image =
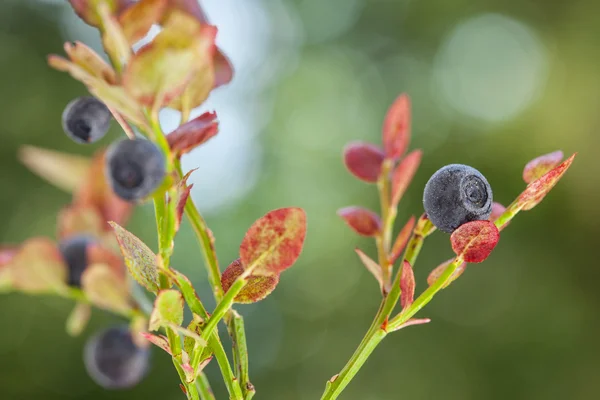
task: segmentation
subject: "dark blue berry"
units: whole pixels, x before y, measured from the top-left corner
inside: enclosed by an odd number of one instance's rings
[[[106,389],[125,389],[137,385],[144,377],[148,371],[150,350],[145,347],[140,347],[134,342],[127,326],[110,327],[90,338],[85,345],[84,356],[84,361],[87,372],[96,383]]]
[[[439,230],[450,233],[463,224],[475,220],[484,220],[490,217],[492,206],[492,189],[484,176],[478,171],[470,166],[459,164],[453,164],[443,167],[433,174],[425,186],[423,201],[426,214],[431,221]]]
[[[107,153],[105,173],[113,190],[118,196],[127,201],[138,201],[148,196],[160,186],[165,176],[165,159],[163,154],[155,144],[145,139],[137,138],[133,140],[122,140],[111,145]]]
[[[93,97],[80,97],[71,101],[66,107],[62,115],[62,125],[65,132],[73,141],[80,143],[92,143],[97,141],[104,137],[109,128],[112,115],[106,106],[100,101]]]
[[[81,277],[88,264],[88,259],[87,254],[89,246],[94,243],[94,239],[87,236],[76,236],[62,241],[59,246],[62,256],[68,267],[68,285],[76,287],[81,287]]]

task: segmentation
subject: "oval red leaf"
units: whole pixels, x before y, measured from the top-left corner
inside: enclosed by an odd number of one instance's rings
[[[381,226],[381,218],[375,213],[365,208],[354,206],[346,207],[338,210],[338,215],[356,232],[360,235],[370,237],[375,236],[380,232]]]
[[[415,217],[411,215],[411,217],[404,226],[399,233],[392,247],[389,263],[394,264],[404,249],[412,233],[415,226]]]
[[[453,251],[459,256],[463,258],[465,262],[472,263],[478,263],[484,261],[495,247],[499,240],[499,232],[497,227],[491,221],[485,220],[479,220],[466,223],[462,225],[453,232],[451,236],[451,242]]]
[[[270,275],[277,274],[293,265],[301,253],[306,233],[306,213],[300,208],[281,208],[270,212],[255,222],[247,232],[240,246],[240,259],[246,269],[252,269],[254,275]]]
[[[401,307],[404,309],[409,306],[413,303],[416,283],[412,267],[407,261],[404,261],[402,266],[401,275],[400,285],[401,291]]]
[[[562,163],[545,174],[540,178],[530,183],[524,191],[522,192],[517,201],[523,210],[529,210],[531,209],[541,202],[548,192],[554,187],[571,165],[577,153],[575,153]]]
[[[562,151],[556,151],[551,153],[540,156],[534,159],[527,164],[524,169],[523,174],[523,180],[528,184],[539,178],[551,170],[559,164],[562,160],[564,156]]]
[[[381,167],[385,156],[384,152],[377,146],[362,142],[354,142],[347,145],[344,150],[344,161],[347,168],[354,176],[366,182],[372,183],[377,182],[381,171]]]
[[[236,297],[233,300],[238,303],[248,304],[257,302],[267,297],[275,288],[279,282],[279,275],[250,275],[246,284]],[[221,277],[221,284],[224,292],[226,293],[237,278],[245,271],[240,259],[234,261],[226,268]]]
[[[410,139],[411,111],[410,98],[405,94],[401,94],[394,102],[387,112],[383,126],[383,143],[386,157],[390,159],[396,159],[400,157],[406,152]]]
[[[189,152],[200,145],[204,143],[213,137],[218,133],[218,123],[216,119],[216,113],[212,112],[207,112],[180,126],[171,133],[167,135],[167,140],[171,149],[178,157]]]

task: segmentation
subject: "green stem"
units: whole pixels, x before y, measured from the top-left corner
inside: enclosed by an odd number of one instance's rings
[[[234,361],[236,365],[241,387],[244,395],[245,400],[251,399],[255,393],[255,388],[251,383],[249,378],[248,359],[248,355],[245,330],[243,317],[234,310],[232,310],[226,317],[228,324],[229,331],[233,344],[233,349]]]
[[[237,400],[243,400],[243,396],[242,391],[240,387],[239,382],[235,376],[234,376],[226,354],[222,346],[216,346],[215,343],[216,334],[210,337],[209,344],[213,351],[214,355],[217,360],[222,375],[225,383],[229,392],[230,399]]]
[[[201,400],[216,400],[209,383],[208,379],[203,371],[199,375],[196,381],[196,385],[198,389]]]

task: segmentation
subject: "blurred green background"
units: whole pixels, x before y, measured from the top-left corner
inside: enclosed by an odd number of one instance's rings
[[[243,234],[253,221],[271,209],[291,205],[305,207],[310,222],[304,254],[269,298],[255,305],[238,307],[246,317],[253,380],[260,399],[319,399],[326,381],[344,365],[370,323],[379,302],[378,288],[352,251],[357,245],[373,255],[373,243],[352,233],[335,214],[339,207],[356,204],[377,208],[375,188],[353,179],[340,162],[343,145],[352,140],[379,142],[381,125],[387,107],[400,92],[408,92],[413,101],[413,148],[424,149],[423,163],[400,207],[397,229],[411,214],[420,215],[422,189],[430,174],[448,162],[472,164],[489,178],[496,200],[507,205],[522,189],[521,168],[535,156],[559,149],[580,154],[564,179],[535,211],[520,214],[505,232],[494,254],[483,264],[472,266],[450,289],[441,293],[420,315],[432,318],[431,325],[407,329],[387,338],[340,398],[345,399],[595,399],[600,397],[600,344],[598,248],[600,234],[599,139],[600,117],[600,2],[589,0],[555,2],[511,0],[207,0],[202,3],[220,30],[218,40],[238,70],[234,83],[215,92],[206,107],[218,112],[223,130],[217,138],[185,159],[186,168],[200,166],[193,193],[217,238],[217,249],[222,266],[234,259]],[[17,243],[33,235],[55,236],[56,213],[71,198],[27,171],[15,158],[23,143],[88,155],[98,148],[75,145],[61,133],[60,115],[68,100],[85,93],[81,84],[45,65],[47,53],[61,53],[63,41],[77,39],[97,45],[97,34],[79,22],[64,1],[2,0],[0,6],[0,243]],[[0,400],[109,399],[182,399],[170,358],[156,349],[151,374],[137,388],[119,392],[105,392],[88,379],[81,360],[85,337],[119,319],[97,310],[83,336],[73,339],[64,333],[64,322],[73,304],[63,300],[11,294],[0,296]],[[187,223],[178,235],[173,265],[192,277],[208,307],[214,306],[195,239]],[[427,241],[416,267],[419,291],[425,288],[428,271],[452,255],[447,235],[438,232]],[[155,248],[152,208],[138,208],[129,228]],[[219,400],[227,398],[215,362],[206,369]],[[117,125],[99,147],[118,137]],[[173,116],[166,113],[163,123],[173,129]]]

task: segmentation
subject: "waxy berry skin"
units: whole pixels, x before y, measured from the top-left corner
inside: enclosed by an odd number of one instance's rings
[[[423,200],[425,212],[430,220],[439,230],[450,233],[463,224],[475,220],[485,220],[490,217],[492,209],[492,189],[484,176],[478,171],[470,166],[459,164],[451,164],[443,167],[433,174],[425,186]]]
[[[159,148],[153,143],[148,140],[138,138],[131,140],[123,140],[112,144],[109,148],[106,155],[105,174],[109,183],[116,195],[127,201],[133,202],[141,200],[153,193],[161,184],[165,176],[165,157]]]
[[[109,128],[112,117],[111,113],[104,103],[93,97],[80,97],[71,101],[64,110],[62,116],[62,124],[64,132],[74,141],[80,143],[93,143],[99,140],[105,136]]]
[[[145,376],[148,371],[150,350],[146,347],[140,347],[134,342],[127,326],[116,326],[104,330],[87,340],[84,351],[84,361],[87,372],[96,383],[106,389],[126,389],[137,385]]]
[[[59,245],[59,249],[64,260],[68,268],[68,285],[75,287],[81,287],[81,277],[83,273],[88,265],[88,259],[87,254],[89,246],[95,242],[93,238],[86,236],[75,236],[64,240]]]

